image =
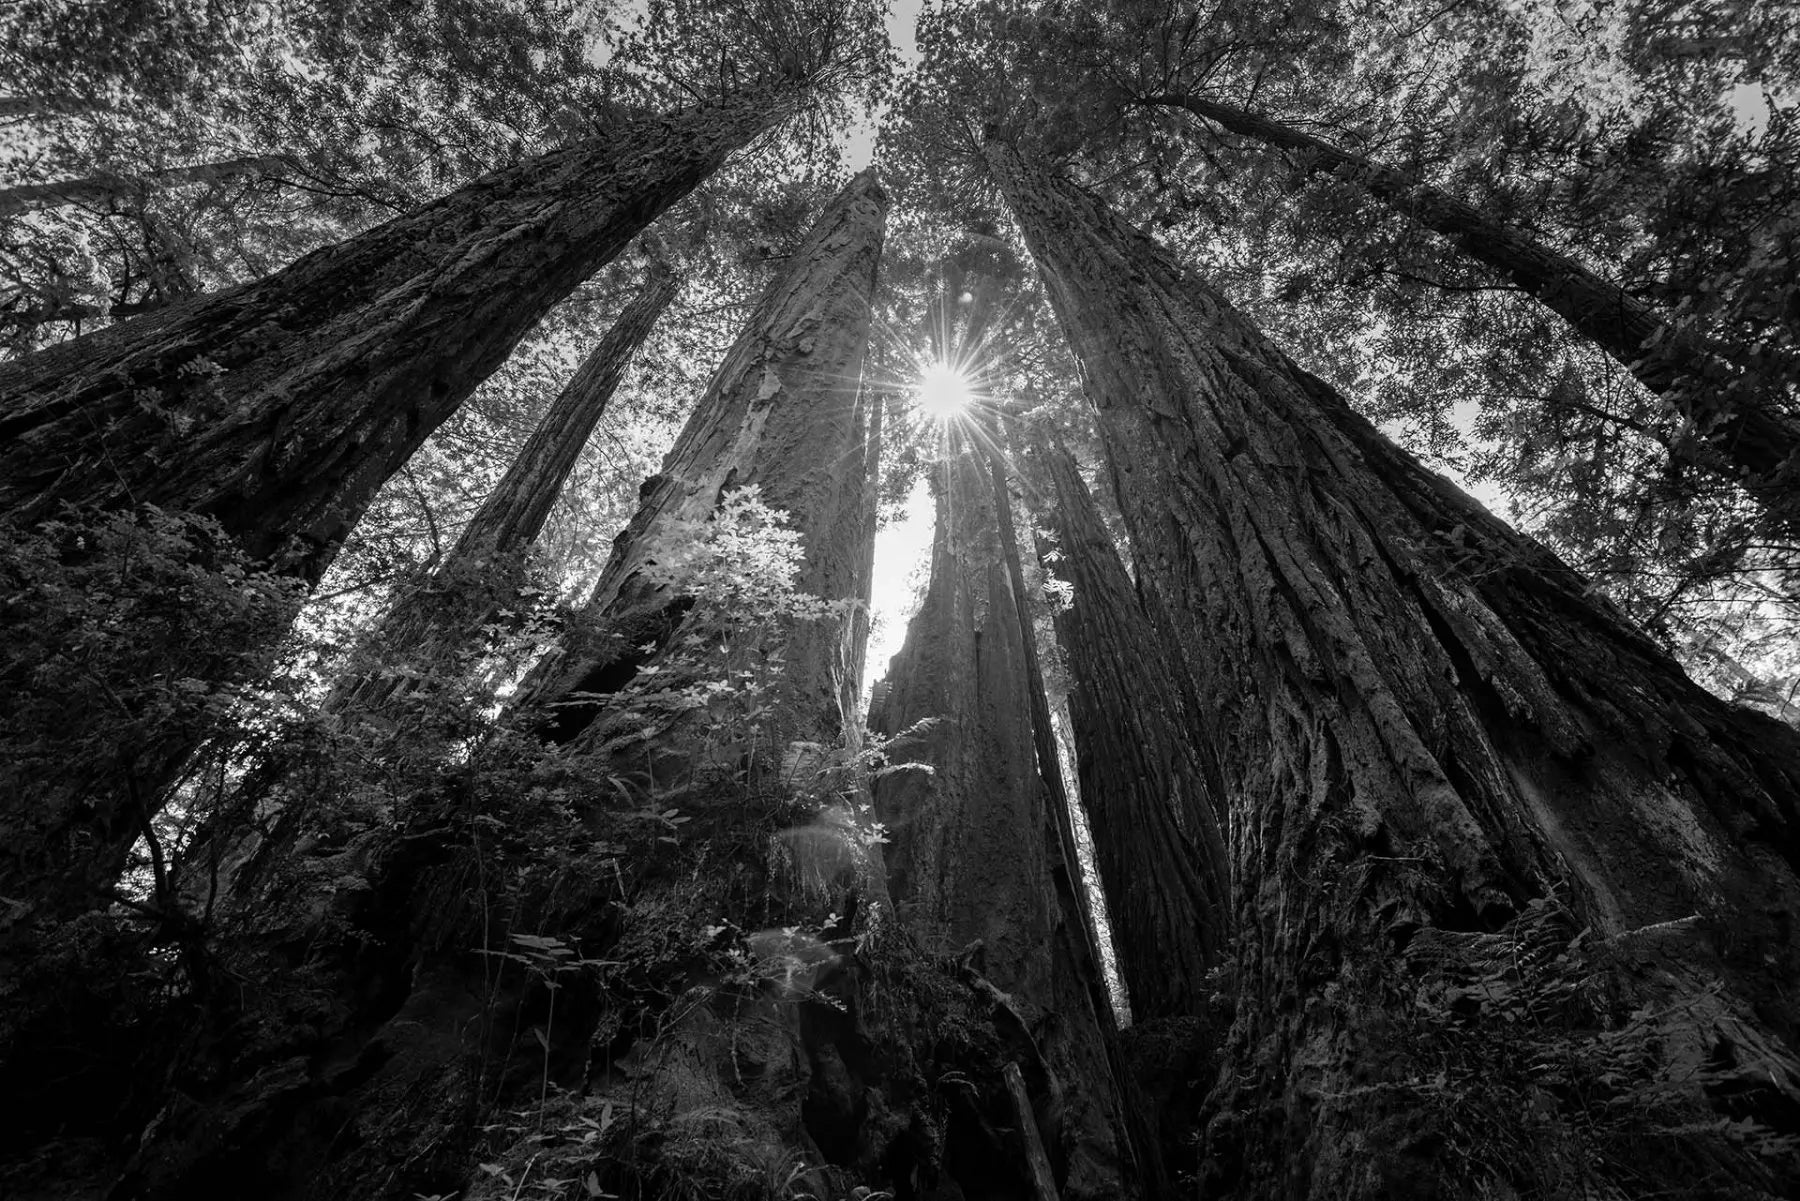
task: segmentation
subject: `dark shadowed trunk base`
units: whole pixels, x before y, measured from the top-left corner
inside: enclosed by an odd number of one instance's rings
[[[844,1196],[860,1185],[905,1198],[1031,1198],[1024,1137],[1004,1077],[1015,1064],[1034,1110],[1053,1121],[1064,1099],[1019,1011],[966,961],[923,954],[869,896],[883,892],[870,831],[836,799],[855,779],[840,758],[794,789],[772,787],[774,764],[649,799],[581,792],[578,810],[517,787],[526,777],[571,799],[579,788],[565,760],[517,746],[497,746],[417,800],[401,829],[371,831],[290,859],[252,923],[172,945],[168,961],[146,971],[142,935],[99,913],[87,919],[87,934],[20,984],[56,988],[58,1005],[40,1011],[7,1072],[0,1187],[8,1197],[365,1199],[453,1195],[508,1198],[555,1180],[587,1182],[626,1198]]]

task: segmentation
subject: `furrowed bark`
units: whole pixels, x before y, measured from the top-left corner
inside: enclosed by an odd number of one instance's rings
[[[1056,535],[1059,558],[1052,569],[1073,586],[1073,605],[1055,620],[1074,683],[1068,699],[1079,777],[1113,929],[1115,949],[1136,1020],[1195,1015],[1204,1011],[1211,990],[1206,973],[1221,964],[1229,931],[1228,860],[1223,836],[1223,781],[1195,731],[1203,727],[1198,701],[1185,673],[1183,639],[1147,615],[1071,455],[1059,448],[1039,450],[1032,458],[1054,499],[1041,518]]]
[[[980,453],[965,450],[944,463],[937,489],[937,524],[928,594],[887,674],[889,689],[871,727],[895,741],[887,752],[893,769],[874,785],[875,810],[888,829],[888,887],[901,921],[929,951],[959,953],[1011,1000],[1027,1028],[1041,1032],[1031,1051],[1039,1066],[1034,1093],[1061,1192],[1067,1198],[1132,1196],[1138,1188],[1108,1044],[1110,1028],[1080,912],[1069,896],[1074,864],[1064,861],[1034,741],[1025,632],[1005,561],[991,480]],[[1060,1122],[1045,1121],[1059,1107]]]
[[[1557,313],[1688,419],[1702,443],[1699,464],[1743,487],[1764,506],[1787,538],[1800,537],[1800,515],[1793,498],[1800,481],[1800,422],[1794,415],[1796,377],[1794,365],[1768,360],[1753,370],[1726,346],[1669,322],[1645,303],[1568,257],[1433,187],[1268,118],[1205,98],[1174,95],[1146,96],[1142,103],[1183,109],[1232,132],[1276,148],[1298,152],[1307,170],[1352,180],[1404,216],[1448,238],[1462,250]]]
[[[542,732],[553,741],[568,742],[586,729],[604,706],[603,696],[627,685],[651,652],[668,647],[689,604],[679,563],[682,547],[731,490],[758,484],[764,503],[787,513],[804,540],[805,563],[795,583],[801,593],[859,604],[868,593],[867,500],[874,454],[868,409],[857,399],[888,201],[872,171],[865,171],[825,210],[728,353],[657,475],[645,483],[639,509],[616,544],[586,609],[597,639],[571,642],[539,666],[521,689],[520,702],[558,705]],[[833,740],[846,724],[861,683],[850,671],[862,652],[847,649],[867,623],[849,619],[793,629],[785,650],[784,687],[791,688],[799,738]]]
[[[74,204],[90,205],[159,188],[191,183],[211,183],[240,178],[268,176],[292,167],[294,161],[286,154],[250,156],[154,171],[142,176],[130,176],[107,173],[43,184],[26,185],[0,190],[0,219],[28,212]]]
[[[1127,1174],[1152,1196],[1169,1186],[1157,1145],[1153,1115],[1145,1113],[1139,1098],[1127,1094],[1128,1069],[1120,1049],[1117,1018],[1104,981],[1097,923],[1082,877],[1072,799],[1065,784],[1025,578],[1005,464],[997,450],[990,448],[988,460],[1000,544],[1022,639],[1027,704],[1047,813],[1051,876],[1059,909],[1060,956],[1067,964],[1062,973],[1082,980],[1088,988],[1088,1003],[1101,1030],[1111,1090],[1126,1100],[1125,1126],[1135,1170]]]
[[[1393,446],[1324,383],[1300,370],[1211,290],[1085,193],[991,141],[987,161],[1021,228],[1086,377],[1142,576],[1181,625],[1194,678],[1230,806],[1239,998],[1205,1151],[1212,1195],[1343,1198],[1666,1188],[1674,1195],[1782,1196],[1800,1177],[1768,1135],[1795,1129],[1800,1104],[1794,912],[1800,909],[1800,733],[1707,695],[1564,565]],[[1740,1141],[1717,1133],[1733,1120],[1760,1134]]]
[[[678,279],[658,267],[557,396],[499,484],[464,529],[431,580],[404,592],[373,633],[366,649],[370,669],[341,682],[326,702],[327,711],[341,712],[383,705],[407,691],[412,674],[448,662],[500,609],[515,602],[523,553],[536,539],[633,356],[677,292]]]
[[[832,783],[750,788],[746,773],[683,781],[649,796],[612,788],[604,757],[534,748],[522,756],[565,788],[585,834],[565,846],[570,827],[526,787],[492,790],[457,765],[403,779],[392,821],[284,849],[253,906],[232,909],[219,954],[271,981],[272,1004],[230,988],[206,998],[206,1014],[228,1033],[178,1048],[169,1104],[134,1143],[114,1195],[146,1201],[232,1191],[314,1201],[447,1195],[509,1199],[541,1164],[541,1129],[508,1126],[500,1115],[522,1104],[579,1111],[596,1135],[574,1180],[616,1195],[661,1196],[686,1180],[698,1195],[738,1195],[798,1164],[821,1174],[820,1149],[868,1180],[943,1151],[909,1135],[909,1106],[921,1087],[898,1032],[862,1015],[862,948],[880,879]],[[810,575],[853,596],[865,594],[869,548],[844,542],[872,535],[874,416],[857,395],[887,202],[871,172],[853,182],[815,227],[717,380],[670,465],[699,473],[686,492],[648,493],[647,538],[676,533],[666,516],[693,500],[703,521],[727,485],[747,478],[787,504],[810,536]],[[862,653],[830,642],[814,655],[790,644],[760,648],[813,686],[783,690],[774,703],[797,708],[767,725],[813,733],[840,702],[832,666]],[[958,984],[946,979],[927,997],[885,988],[879,1002],[915,1015]],[[693,824],[646,825],[639,810],[649,801]],[[681,580],[652,572],[642,541],[632,561],[679,597]],[[502,1182],[475,1167],[498,1160],[514,1174]],[[666,954],[669,938],[692,943],[698,954]],[[512,747],[526,739],[503,729],[494,742]],[[561,957],[520,953],[554,944]]]
[[[0,517],[27,531],[71,506],[175,510],[212,518],[252,563],[279,575],[315,582],[382,483],[506,356],[536,320],[786,109],[780,96],[760,97],[623,122],[608,135],[499,172],[336,247],[315,252],[268,279],[179,304],[0,366]],[[194,742],[186,732],[160,730],[123,737],[97,758],[64,753],[94,723],[130,715],[158,699],[145,688],[232,686],[241,676],[247,655],[208,636],[209,613],[195,611],[190,628],[168,637],[168,659],[149,670],[99,650],[66,671],[70,690],[100,679],[104,708],[71,692],[71,720],[34,737],[5,780],[0,894],[39,903],[43,914],[78,912],[108,888]],[[62,687],[40,671],[18,689]],[[268,623],[271,645],[285,629],[285,618]]]
[[[990,452],[988,462],[999,543],[1021,636],[1026,700],[1039,775],[1044,784],[1055,885],[1065,924],[1078,938],[1083,971],[1092,986],[1092,1002],[1096,1013],[1110,1014],[1110,1003],[1101,980],[1095,922],[1079,877],[1077,842],[1070,812],[1071,800],[1065,789],[1024,576],[1005,465],[998,454]]]

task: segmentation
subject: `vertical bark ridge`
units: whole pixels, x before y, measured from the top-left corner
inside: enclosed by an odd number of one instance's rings
[[[341,244],[312,253],[270,278],[186,302],[0,366],[0,520],[27,528],[73,505],[109,509],[150,506],[213,517],[249,559],[276,574],[316,582],[382,483],[506,356],[540,315],[621,251],[629,239],[787,110],[783,97],[766,95],[622,122],[609,134],[488,175],[453,194]],[[170,728],[122,733],[72,770],[57,752],[108,719],[119,729],[176,681],[205,687],[236,682],[253,656],[210,635],[216,616],[195,610],[170,637],[156,671],[85,646],[81,671],[99,678],[108,707],[70,699],[69,708],[92,715],[38,738],[33,759],[7,778],[0,894],[40,902],[60,913],[79,912],[108,887],[200,735]],[[18,680],[19,690],[89,687],[74,671],[69,683]],[[284,613],[266,632],[272,645],[292,616]]]
[[[1128,1073],[1118,1043],[1118,1021],[1103,976],[1099,926],[1084,884],[1071,798],[1065,784],[1023,568],[1021,545],[1014,521],[1006,468],[999,451],[989,448],[988,458],[999,537],[1023,645],[1026,694],[1037,764],[1043,788],[1050,875],[1058,909],[1055,977],[1066,995],[1060,1004],[1066,1008],[1084,1003],[1100,1033],[1100,1047],[1106,1059],[1086,1065],[1089,1072],[1105,1069],[1110,1090],[1123,1100]],[[1149,1117],[1132,1104],[1123,1124],[1134,1162],[1128,1175],[1153,1194],[1168,1186]],[[1085,997],[1077,996],[1071,984],[1085,989]]]
[[[1207,973],[1222,962],[1229,922],[1228,863],[1223,833],[1223,793],[1217,765],[1206,760],[1207,744],[1193,735],[1206,726],[1186,674],[1184,646],[1176,632],[1156,625],[1145,611],[1070,454],[1057,448],[1039,450],[1034,458],[1055,501],[1043,518],[1057,536],[1056,573],[1071,583],[1074,603],[1056,622],[1073,679],[1069,702],[1082,794],[1088,813],[1122,975],[1138,1020],[1198,1014],[1208,1002]]]
[[[1129,1196],[1136,1186],[1111,1059],[1110,1025],[1094,962],[1084,962],[1088,936],[1071,891],[1073,865],[1063,859],[1046,783],[1039,769],[1029,696],[1032,684],[1021,612],[1005,562],[992,478],[981,452],[965,448],[943,463],[936,487],[937,524],[928,593],[887,673],[889,688],[874,725],[885,737],[905,736],[888,749],[893,765],[910,764],[876,781],[875,808],[888,830],[888,888],[902,922],[925,947],[940,954],[959,950],[1040,1031],[1045,1067],[1038,1098],[1060,1096],[1066,1108],[1056,1138],[1059,1181],[1066,1197]]]
[[[497,486],[478,509],[430,580],[403,591],[372,633],[364,653],[376,661],[339,684],[325,704],[326,711],[340,712],[380,705],[408,690],[406,668],[429,670],[442,665],[503,607],[515,601],[524,552],[537,538],[633,356],[676,294],[679,282],[673,273],[658,265],[555,398]]]
[[[554,704],[576,693],[606,693],[624,685],[642,664],[646,642],[668,645],[686,605],[677,560],[683,530],[706,521],[729,489],[758,485],[764,502],[787,513],[805,541],[805,562],[795,585],[806,594],[855,602],[867,594],[866,506],[873,459],[867,410],[858,397],[887,206],[886,196],[871,169],[858,176],[824,211],[731,348],[656,476],[645,483],[639,509],[618,540],[585,611],[599,634],[598,645],[571,644],[533,672],[521,700]],[[792,637],[783,676],[794,697],[789,711],[810,738],[836,738],[853,703],[839,645],[841,631],[797,630]],[[595,700],[561,704],[545,730],[555,741],[567,741],[586,729],[600,708]]]
[[[1794,1184],[1779,1160],[1699,1134],[1643,1145],[1647,1131],[1725,1111],[1768,1129],[1793,1128],[1800,1106],[1796,1003],[1783,984],[1800,966],[1791,914],[1800,906],[1800,733],[1707,695],[1562,563],[1389,443],[1326,385],[1297,368],[1214,293],[1087,194],[993,141],[986,152],[1084,371],[1142,574],[1192,645],[1189,661],[1230,802],[1240,999],[1212,1127],[1215,1185],[1251,1196],[1393,1196],[1581,1177],[1607,1188],[1729,1179],[1758,1196]],[[1494,965],[1529,1010],[1562,976],[1502,963],[1495,946],[1521,947],[1570,913],[1601,947],[1563,936],[1561,964],[1590,963],[1634,1009],[1592,1005],[1533,1036],[1598,1058],[1614,1021],[1647,1049],[1611,1117],[1564,1093],[1542,1121],[1522,1101],[1555,1086],[1528,1057],[1478,1070],[1475,1057],[1510,1045],[1504,999],[1449,991]],[[1477,1118],[1515,1153],[1476,1152],[1460,1165],[1434,1159],[1427,1148]],[[1446,1095],[1430,1083],[1445,1063],[1472,1074],[1470,1087]]]

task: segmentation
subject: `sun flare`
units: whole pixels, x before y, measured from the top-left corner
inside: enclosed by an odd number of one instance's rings
[[[974,397],[971,382],[964,372],[947,363],[934,363],[925,366],[915,387],[915,402],[924,413],[940,421],[947,421],[966,411]]]

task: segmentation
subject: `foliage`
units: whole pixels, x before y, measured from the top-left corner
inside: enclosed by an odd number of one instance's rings
[[[1412,933],[1399,958],[1365,960],[1321,999],[1325,1007],[1372,1006],[1356,1023],[1362,1032],[1346,1051],[1345,1089],[1317,1094],[1315,1120],[1328,1125],[1354,1109],[1354,1123],[1379,1140],[1382,1178],[1394,1194],[1486,1197],[1635,1196],[1687,1179],[1714,1182],[1666,1193],[1673,1197],[1773,1197],[1800,1163],[1800,1140],[1768,1125],[1756,1099],[1773,1095],[1768,1067],[1758,1064],[1753,1046],[1735,1043],[1716,989],[1683,995],[1644,969],[1693,932],[1697,917],[1600,938],[1556,898],[1536,898],[1498,932],[1478,933],[1429,928]],[[1229,1171],[1242,1114],[1229,1109],[1232,1085],[1221,1083],[1207,1136],[1214,1159],[1205,1177]]]
[[[0,529],[0,620],[12,634],[0,665],[0,792],[15,798],[34,797],[42,815],[55,814],[87,788],[104,787],[121,776],[129,787],[139,771],[159,778],[164,744],[187,745],[231,727],[239,701],[259,686],[222,686],[218,679],[259,680],[270,673],[277,648],[268,631],[283,629],[300,598],[296,584],[257,571],[212,521],[146,506],[120,513],[71,511],[28,532]],[[154,797],[139,797],[137,819],[147,830]],[[197,629],[190,616],[199,610],[211,615],[206,630]]]
[[[758,763],[792,736],[775,722],[786,688],[784,643],[799,624],[844,619],[850,602],[825,600],[796,590],[796,579],[804,562],[800,534],[787,525],[787,515],[764,504],[755,485],[730,491],[704,521],[668,521],[646,558],[653,566],[643,582],[677,591],[687,605],[672,643],[659,647],[623,688],[604,697],[575,693],[570,702],[604,700],[608,706],[595,739],[603,754],[619,754],[635,743],[666,749],[677,726],[684,755],[694,767]],[[642,760],[634,768],[654,767]],[[603,629],[601,637],[619,638]]]
[[[964,353],[1011,416],[997,443],[1030,427],[1083,447],[1092,434],[1074,368],[975,158],[994,127],[1062,163],[1215,277],[1260,324],[1410,446],[1501,502],[1716,685],[1794,721],[1793,558],[1735,486],[1701,471],[1683,417],[1503,283],[1339,174],[1151,103],[1156,94],[1223,98],[1285,121],[1444,189],[1617,281],[1675,323],[1730,344],[1743,377],[1793,389],[1798,146],[1792,99],[1800,36],[1779,6],[1524,4],[965,3],[930,6],[903,75],[868,1],[654,0],[638,8],[559,0],[92,4],[29,0],[0,14],[0,162],[12,187],[101,179],[98,193],[0,212],[0,343],[16,356],[248,280],[505,164],[596,133],[626,110],[665,108],[803,78],[815,89],[790,122],[660,221],[656,235],[561,306],[387,488],[285,646],[268,639],[301,598],[244,561],[207,520],[153,510],[67,514],[32,531],[0,530],[0,794],[69,794],[179,742],[210,740],[133,853],[114,909],[81,919],[27,977],[41,1001],[0,1037],[75,1046],[79,1024],[108,1032],[59,1089],[136,1074],[210,1097],[242,1064],[333,1063],[443,973],[483,1139],[467,1144],[476,1197],[734,1196],[872,1200],[884,1165],[804,1162],[781,1131],[744,1048],[781,1021],[872,1064],[855,1083],[882,1090],[920,1165],[941,1166],[947,1140],[1008,1123],[998,1069],[1036,1054],[1031,1033],[966,961],[927,958],[902,937],[877,887],[882,832],[866,801],[887,747],[800,742],[786,723],[785,641],[846,611],[798,590],[799,536],[749,488],[673,532],[652,557],[686,607],[676,636],[605,702],[596,738],[551,749],[505,703],[533,656],[579,620],[554,602],[581,594],[740,320],[842,174],[845,127],[884,112],[881,161],[897,195],[874,379],[898,394],[921,362]],[[1396,1067],[1341,1104],[1394,1109],[1459,1188],[1534,1195],[1621,1181],[1650,1188],[1656,1165],[1743,1150],[1774,1163],[1795,1148],[1751,1118],[1743,1066],[1669,1054],[1675,1017],[1636,994],[1623,949],[1577,930],[1563,906],[1540,901],[1499,934],[1421,934],[1379,976]],[[516,452],[534,419],[649,261],[667,259],[690,283],[620,392],[541,545],[522,600],[511,576],[441,582],[451,601],[505,602],[479,645],[426,663],[387,664],[363,636],[386,595],[428,569]],[[336,678],[371,665],[417,683],[394,711],[333,713],[319,705]],[[942,448],[941,431],[893,421],[883,489],[891,511]],[[122,1147],[164,1117],[142,1087],[93,1125]],[[712,1072],[691,1094],[656,1090],[652,1067],[689,1051]],[[166,173],[249,156],[258,168],[189,178]],[[1738,117],[1747,91],[1764,93],[1760,124]],[[0,897],[0,932],[23,911]]]

